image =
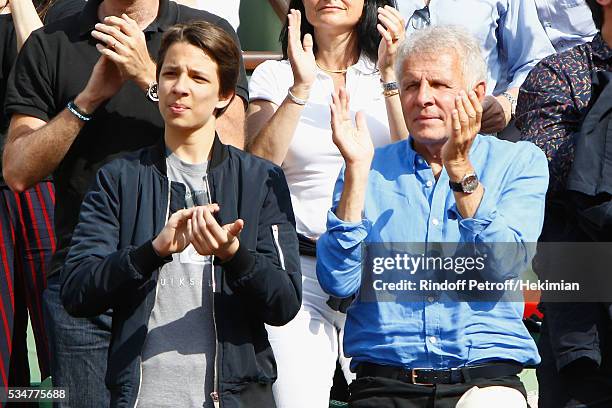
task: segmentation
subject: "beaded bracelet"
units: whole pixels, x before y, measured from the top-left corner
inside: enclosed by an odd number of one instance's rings
[[[303,106],[307,104],[307,100],[296,97],[298,96],[293,95],[290,89],[288,89],[288,92],[287,97],[295,104]]]
[[[94,117],[91,115],[89,115],[84,112],[79,108],[77,106],[74,102],[75,101],[71,101],[67,104],[66,108],[74,115],[79,119],[86,122],[91,120]]]

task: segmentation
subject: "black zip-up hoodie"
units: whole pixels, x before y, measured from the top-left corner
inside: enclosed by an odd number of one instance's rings
[[[301,302],[301,280],[297,239],[289,192],[283,172],[278,166],[222,143],[215,136],[208,171],[208,179],[212,201],[219,204],[218,222],[222,225],[243,218],[244,224],[238,252],[227,262],[214,261],[214,307],[217,337],[216,374],[215,390],[223,408],[252,407],[275,407],[271,387],[276,378],[276,366],[264,324],[280,326],[290,321],[298,312]],[[155,300],[158,269],[172,257],[160,258],[153,249],[151,241],[163,228],[169,215],[184,207],[185,185],[169,181],[167,177],[164,144],[155,146],[115,160],[102,167],[98,173],[94,185],[85,197],[62,275],[61,298],[66,309],[73,316],[89,318],[113,308],[112,336],[109,352],[106,383],[111,392],[111,407],[131,407],[136,404],[141,380],[141,352],[147,332],[147,325]]]

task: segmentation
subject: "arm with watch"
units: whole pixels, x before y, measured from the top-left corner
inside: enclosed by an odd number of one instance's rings
[[[546,158],[539,148],[530,143],[523,142],[513,143],[497,141],[489,144],[487,159],[483,164],[481,156],[478,169],[486,175],[484,185],[480,181],[470,156],[470,149],[479,132],[482,108],[474,92],[467,95],[462,91],[455,101],[455,109],[452,115],[452,133],[442,148],[441,159],[449,177],[449,184],[455,199],[455,204],[448,209],[457,216],[462,242],[491,243],[503,242],[518,244],[514,246],[504,246],[504,252],[495,254],[499,259],[490,259],[499,263],[499,267],[491,270],[513,271],[512,264],[521,265],[526,260],[533,256],[531,243],[536,242],[540,232],[543,219],[545,196],[548,185],[548,164]]]
[[[12,115],[3,156],[3,174],[6,182],[14,191],[23,192],[54,171],[61,162],[79,133],[87,121],[91,120],[96,109],[120,90],[126,80],[133,80],[143,91],[143,99],[147,89],[155,80],[155,64],[149,56],[144,35],[134,20],[124,15],[123,17],[106,17],[103,24],[97,24],[91,36],[102,41],[95,46],[102,55],[94,66],[86,86],[66,107],[48,122],[36,117],[20,114]],[[120,41],[107,32],[115,32],[107,28],[113,24],[124,30]],[[16,62],[27,65],[37,65],[39,61],[21,61]],[[29,53],[24,59],[31,58]]]
[[[463,90],[455,100],[455,109],[452,115],[452,132],[442,148],[440,157],[449,177],[449,185],[454,194],[457,210],[463,218],[472,218],[476,214],[484,194],[484,188],[478,179],[469,157],[469,151],[480,129],[483,113],[483,109],[475,92],[471,90],[468,95]]]
[[[523,142],[512,143],[497,141],[489,146],[486,162],[479,161],[479,169],[485,174],[486,186],[481,183],[469,157],[470,149],[479,131],[482,108],[472,91],[467,99],[465,93],[461,92],[455,103],[456,108],[452,115],[452,133],[442,149],[441,159],[449,177],[449,184],[456,202],[448,211],[454,213],[457,219],[461,242],[468,243],[468,252],[474,248],[471,244],[478,244],[477,251],[487,256],[486,268],[480,272],[480,279],[499,282],[519,276],[530,263],[535,253],[535,243],[540,233],[544,216],[545,195],[548,185],[548,164],[545,156],[535,145]]]
[[[383,24],[378,24],[377,28],[382,37],[379,46],[377,63],[381,78],[382,91],[385,101],[390,134],[392,143],[408,138],[408,132],[404,118],[399,93],[399,87],[396,81],[395,66],[396,59],[399,48],[405,37],[405,22],[402,16],[398,10],[388,5],[383,8],[379,8],[378,13],[379,21]]]

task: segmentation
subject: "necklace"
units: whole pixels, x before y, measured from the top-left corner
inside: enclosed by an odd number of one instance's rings
[[[348,68],[336,70],[326,69],[328,68],[322,67],[316,60],[315,63],[319,69],[320,69],[325,72],[335,74],[343,74],[347,72]]]

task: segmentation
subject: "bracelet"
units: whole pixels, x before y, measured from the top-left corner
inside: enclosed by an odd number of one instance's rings
[[[398,90],[399,88],[397,82],[393,81],[391,82],[385,83],[381,81],[383,89],[383,93],[385,91],[389,91]]]
[[[86,122],[91,120],[93,117],[93,115],[89,115],[81,110],[74,102],[75,101],[71,101],[67,104],[66,108],[75,116],[79,119]]]
[[[307,101],[308,100],[299,98],[292,94],[292,93],[289,87],[287,97],[294,103],[298,105],[303,106],[307,104]]]
[[[501,95],[507,99],[510,102],[511,106],[511,117],[513,118],[515,115],[517,103],[517,99],[514,96],[507,92],[502,92]]]
[[[383,91],[383,95],[386,97],[391,97],[397,95],[399,95],[399,90],[397,89],[393,89],[395,90],[385,90]]]

